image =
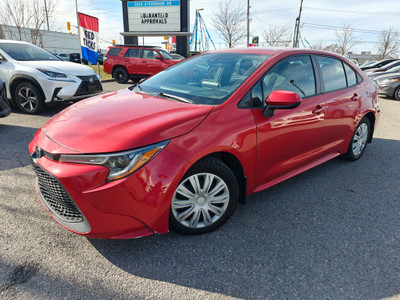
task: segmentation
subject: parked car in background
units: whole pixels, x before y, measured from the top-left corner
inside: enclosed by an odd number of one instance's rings
[[[70,53],[69,56],[69,60],[70,62],[79,63],[80,65],[81,61],[81,57],[80,53]]]
[[[358,60],[356,59],[350,59],[351,62],[357,66],[359,66]]]
[[[166,51],[155,47],[147,46],[111,46],[105,56],[106,58],[104,62],[104,72],[111,74],[114,79],[119,83],[126,83],[129,79],[138,80],[155,74],[181,61],[175,59]]]
[[[101,65],[103,65],[104,61],[104,54],[100,53],[98,53],[97,58],[97,62]]]
[[[0,118],[6,117],[7,116],[11,113],[11,109],[8,102],[7,98],[6,93],[5,83],[0,79]]]
[[[172,59],[183,60],[185,59],[185,57],[177,53],[173,53],[171,52],[168,54],[174,58]]]
[[[54,55],[61,59],[65,61],[69,61],[70,59],[68,54],[62,53],[54,53]]]
[[[354,161],[361,157],[372,138],[380,113],[376,85],[351,62],[339,55],[321,51],[299,49],[269,50],[254,48],[215,51],[186,60],[153,76],[130,88],[85,100],[71,106],[56,116],[40,129],[30,144],[29,149],[37,178],[36,185],[37,193],[42,203],[55,220],[71,231],[88,237],[105,238],[131,238],[168,232],[170,228],[185,234],[198,234],[212,231],[224,224],[232,214],[238,202],[244,203],[246,196],[265,189],[340,155]],[[112,48],[116,52],[121,53],[123,49]]]
[[[376,60],[369,60],[365,61],[362,65],[361,63],[360,67],[365,67],[370,65],[376,63]]]
[[[385,71],[377,71],[372,73],[368,73],[367,75],[370,79],[374,79],[379,76],[395,73],[400,73],[400,66],[395,66],[397,67],[390,68],[389,70]]]
[[[393,73],[384,75],[374,78],[374,80],[379,88],[379,94],[385,96],[392,98],[395,98],[396,100],[400,100],[400,73]]]
[[[65,101],[76,100],[92,95],[96,94],[102,91],[102,86],[98,76],[91,68],[62,60],[48,52],[30,43],[18,41],[0,40],[0,76],[4,81],[6,86],[7,96],[21,111],[31,114],[37,114],[49,104]]]
[[[394,67],[400,66],[400,60],[396,60],[392,62],[385,65],[385,66],[378,68],[374,68],[363,71],[368,75],[372,73],[379,72],[384,72],[389,70]]]
[[[397,59],[385,59],[371,64],[367,66],[361,66],[360,69],[364,71],[369,69],[376,68],[380,68],[394,61],[399,60]]]

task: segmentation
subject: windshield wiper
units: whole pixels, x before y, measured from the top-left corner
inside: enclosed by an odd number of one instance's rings
[[[140,92],[141,90],[141,89],[137,83],[136,83],[131,86],[127,88],[132,91],[134,91],[132,90],[136,87]]]
[[[189,103],[193,103],[193,102],[187,99],[173,95],[168,94],[163,92],[159,92],[157,96],[159,96],[172,99],[177,100],[181,102]]]

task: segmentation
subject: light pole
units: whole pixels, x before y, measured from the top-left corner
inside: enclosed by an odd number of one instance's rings
[[[296,19],[294,34],[293,39],[293,47],[296,48],[298,47],[299,43],[299,33],[300,21],[302,10],[302,8],[303,0],[301,0],[299,12],[299,16]]]
[[[83,64],[82,59],[83,58],[82,55],[81,38],[80,28],[79,23],[78,4],[78,2],[79,1],[75,0],[76,13],[77,23],[78,35],[79,41],[79,45],[81,60],[81,64]]]
[[[200,8],[195,10],[196,14],[195,25],[195,47],[194,51],[197,51],[197,38],[199,23],[199,12],[203,10],[204,10],[204,8]],[[198,51],[201,51],[200,44],[200,40],[199,43],[199,48],[200,50]]]
[[[250,24],[250,0],[247,0],[247,46],[245,47],[249,47],[249,40]]]

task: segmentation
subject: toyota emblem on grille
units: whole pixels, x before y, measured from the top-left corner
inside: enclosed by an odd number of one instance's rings
[[[91,76],[89,79],[89,83],[93,84],[94,82],[94,80]]]

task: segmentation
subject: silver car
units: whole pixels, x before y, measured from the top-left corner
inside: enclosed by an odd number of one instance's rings
[[[0,77],[4,81],[6,86],[7,96],[21,111],[31,114],[36,114],[43,110],[47,104],[63,101],[78,100],[98,93],[102,91],[102,87],[99,76],[89,67],[61,60],[50,53],[36,46],[26,42],[5,40],[0,40]]]

